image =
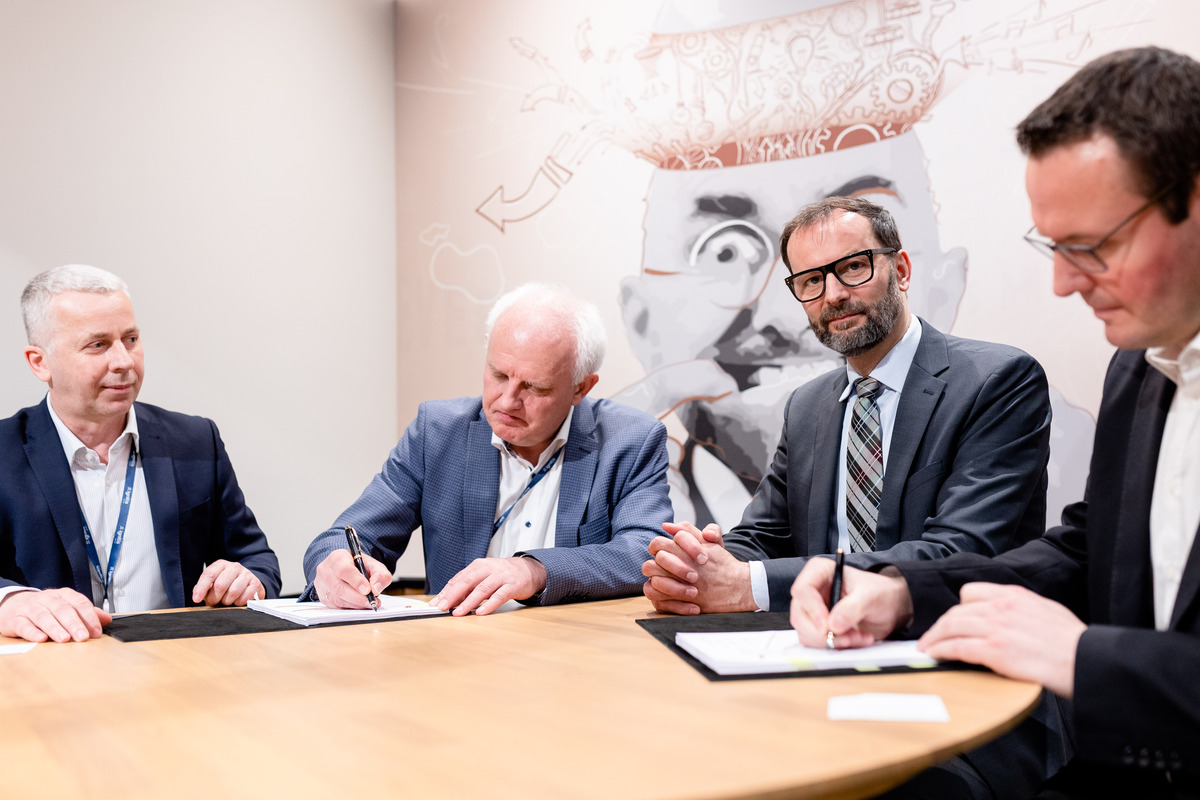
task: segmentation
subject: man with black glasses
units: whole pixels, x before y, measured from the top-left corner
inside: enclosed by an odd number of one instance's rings
[[[1045,373],[1033,358],[1016,348],[947,336],[910,313],[906,299],[913,269],[889,211],[862,198],[833,197],[805,206],[782,230],[780,251],[790,274],[776,291],[791,291],[820,342],[846,358],[846,365],[795,390],[786,407],[782,435],[771,465],[739,524],[722,538],[715,524],[701,531],[686,521],[667,528],[674,538],[658,537],[651,542],[644,591],[658,609],[682,614],[788,609],[790,586],[809,556],[845,551],[848,563],[862,567],[897,558],[931,559],[962,551],[994,555],[1040,535],[1044,527],[1050,410]]]
[[[1066,507],[1060,525],[1027,545],[992,559],[963,554],[935,564],[903,563],[881,567],[882,575],[846,570],[844,601],[827,610],[831,571],[810,563],[795,584],[792,620],[802,640],[814,644],[834,632],[839,647],[863,646],[905,628],[931,656],[982,664],[1006,676],[1036,682],[1071,702],[1077,757],[1055,779],[1052,797],[1192,798],[1200,795],[1200,562],[1194,543],[1200,521],[1200,113],[1200,62],[1160,48],[1138,48],[1105,55],[1081,69],[1017,127],[1018,142],[1027,157],[1026,185],[1035,226],[1026,238],[1053,259],[1053,288],[1060,297],[1078,293],[1104,324],[1106,339],[1118,349],[1106,377],[1087,489],[1082,502]]]

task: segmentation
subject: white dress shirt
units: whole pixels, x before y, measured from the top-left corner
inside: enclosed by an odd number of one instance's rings
[[[886,469],[899,400],[921,338],[921,325],[916,315],[911,315],[909,324],[903,337],[870,372],[870,376],[882,384],[874,397],[879,410],[882,435],[884,473],[886,481]],[[837,527],[829,532],[829,552],[835,552],[839,547],[849,554],[850,549],[846,508],[846,457],[853,404],[847,401],[854,392],[854,382],[862,377],[847,361],[846,370],[849,382],[838,400],[845,405],[839,447],[837,493],[835,501]],[[769,610],[770,598],[765,566],[759,561],[750,561],[752,595],[759,610]]]
[[[1177,387],[1165,423],[1155,476],[1150,517],[1150,544],[1156,629],[1161,631],[1168,628],[1180,585],[1184,567],[1187,563],[1200,522],[1200,432],[1200,335],[1183,348],[1177,359],[1164,358],[1161,348],[1149,349],[1146,354],[1147,361],[1174,382]]]
[[[134,407],[128,412],[125,429],[110,447],[107,465],[101,462],[97,453],[82,443],[61,420],[48,401],[48,407],[70,467],[80,509],[91,531],[102,568],[107,572],[109,551],[119,516],[131,446],[138,446],[139,452],[127,525],[107,602],[102,607],[112,613],[123,613],[170,607],[163,581],[154,538],[153,524],[140,451],[140,441]],[[99,606],[104,595],[103,581],[89,562],[93,603]]]
[[[514,453],[500,437],[493,433],[491,439],[492,445],[500,452],[501,470],[499,493],[494,519],[498,520],[507,509],[513,507],[507,518],[492,537],[487,553],[488,557],[510,557],[519,552],[554,547],[559,493],[561,483],[563,460],[561,456],[535,486],[522,497],[522,493],[531,480],[567,442],[574,410],[573,406],[551,443],[541,454],[537,463],[533,465]]]

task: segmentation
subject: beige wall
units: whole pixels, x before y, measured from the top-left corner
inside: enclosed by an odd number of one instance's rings
[[[246,495],[282,562],[285,592],[302,588],[301,556],[307,543],[358,495],[395,441],[395,203],[393,73],[394,5],[388,0],[94,0],[3,0],[0,4],[0,308],[0,409],[5,415],[42,399],[43,389],[24,366],[17,300],[23,283],[37,271],[65,263],[91,263],[119,273],[130,284],[145,343],[147,372],[141,400],[216,419]]]

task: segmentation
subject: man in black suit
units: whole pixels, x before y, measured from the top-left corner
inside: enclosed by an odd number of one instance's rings
[[[860,646],[897,632],[924,633],[920,647],[934,657],[979,663],[1007,676],[1036,682],[1072,701],[1076,757],[1046,788],[1058,797],[1195,797],[1200,789],[1200,558],[1193,545],[1200,522],[1200,123],[1200,62],[1159,48],[1141,48],[1104,55],[1083,68],[1019,124],[1017,141],[1029,158],[1025,177],[1035,226],[1025,238],[1053,259],[1055,293],[1065,297],[1077,291],[1104,323],[1107,340],[1118,347],[1105,382],[1087,492],[1044,537],[994,559],[962,554],[942,561],[877,567],[882,574],[847,570],[844,599],[831,611],[826,608],[832,569],[810,562],[793,587],[792,621],[804,642],[817,645],[832,631],[840,647]]]
[[[947,336],[910,313],[906,301],[913,268],[888,210],[859,197],[832,197],[804,206],[782,230],[780,251],[791,274],[786,282],[820,342],[846,358],[846,366],[806,383],[794,392],[786,405],[782,436],[772,462],[738,526],[722,538],[715,524],[701,532],[687,522],[666,527],[672,538],[658,537],[651,544],[644,591],[659,610],[681,613],[787,610],[791,584],[809,557],[844,549],[850,563],[862,566],[899,558],[937,559],[954,552],[996,554],[1040,535],[1044,527],[1050,408],[1045,373],[1030,355],[1011,347]],[[859,519],[853,427],[868,384],[879,427],[866,520]]]

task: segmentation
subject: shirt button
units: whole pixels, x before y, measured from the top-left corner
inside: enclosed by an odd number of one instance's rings
[[[118,589],[116,592],[116,596],[124,598],[125,594],[125,593],[123,589]]]

